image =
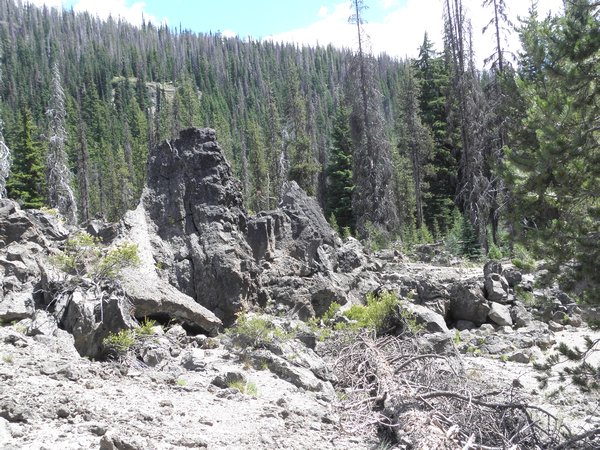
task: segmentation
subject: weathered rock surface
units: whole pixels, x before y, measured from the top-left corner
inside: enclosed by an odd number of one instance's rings
[[[493,302],[504,303],[508,302],[508,283],[505,278],[501,275],[496,273],[491,273],[485,277],[484,285],[487,299]]]
[[[489,319],[494,323],[500,326],[512,326],[513,322],[511,317],[511,313],[510,309],[507,305],[503,305],[498,303],[492,303],[490,310],[488,314]]]
[[[490,309],[490,307],[481,290],[479,287],[459,282],[453,285],[451,289],[451,304],[450,315],[454,321],[463,320],[470,321],[479,324],[486,322]]]
[[[407,310],[414,318],[418,324],[423,326],[427,332],[449,332],[449,330],[443,316],[424,306],[407,302],[402,302],[400,307]]]

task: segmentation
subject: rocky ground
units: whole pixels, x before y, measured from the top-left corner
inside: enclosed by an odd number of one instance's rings
[[[302,449],[310,448],[329,449],[339,448],[358,449],[371,448],[375,443],[374,437],[349,435],[341,432],[335,407],[335,393],[329,384],[313,391],[301,380],[285,381],[268,369],[253,368],[222,345],[208,349],[198,347],[198,337],[186,338],[182,344],[163,338],[163,342],[149,346],[170,351],[157,367],[149,367],[141,363],[136,367],[90,361],[77,355],[69,336],[61,332],[55,337],[27,336],[15,325],[0,328],[0,449],[159,449],[212,448],[246,449],[271,448]],[[310,374],[302,374],[317,385],[321,382]],[[226,379],[228,375],[233,379],[242,381],[241,386]],[[249,391],[244,395],[240,389]]]
[[[43,324],[25,320],[0,328],[0,447],[8,449],[161,449],[212,448],[359,449],[382,448],[376,434],[348,433],[340,419],[340,396],[335,393],[335,378],[320,357],[298,340],[287,341],[260,351],[243,350],[235,346],[227,334],[212,339],[202,335],[190,336],[178,325],[166,330],[156,326],[154,335],[146,337],[136,350],[138,358],[115,362],[97,362],[79,356],[74,347],[72,335],[58,329],[51,329],[51,335],[45,335]],[[582,346],[584,335],[598,340],[600,334],[583,324],[577,328],[567,324],[561,331],[550,331],[543,322],[533,321],[529,327],[517,328],[485,325],[469,331],[452,331],[449,337],[461,354],[466,379],[484,381],[490,386],[516,392],[532,404],[544,408],[564,421],[575,434],[600,426],[599,395],[582,393],[574,384],[553,379],[545,390],[539,388],[532,360],[540,361],[552,353],[560,342]],[[405,263],[406,274],[414,270],[431,277],[442,275],[447,280],[476,274],[474,269]],[[600,358],[593,354],[591,361],[597,363]]]

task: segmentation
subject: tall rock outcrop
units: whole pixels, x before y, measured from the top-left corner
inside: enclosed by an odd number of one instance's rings
[[[142,198],[142,204],[156,232],[156,237],[153,241],[156,262],[162,274],[174,286],[227,321],[233,319],[233,315],[257,295],[257,269],[252,251],[245,239],[247,221],[242,199],[240,182],[233,177],[231,168],[217,143],[214,129],[189,129],[181,132],[179,139],[164,143],[155,149],[150,156],[147,187]]]
[[[279,209],[248,217],[243,204],[241,184],[233,175],[231,168],[217,142],[215,131],[210,129],[189,129],[181,132],[178,139],[163,143],[152,152],[149,159],[148,182],[138,209],[127,214],[120,238],[137,242],[142,252],[143,265],[130,273],[124,284],[125,290],[133,297],[135,305],[143,305],[148,292],[167,298],[167,296],[145,286],[167,283],[216,315],[226,324],[234,322],[236,313],[255,304],[265,306],[270,298],[289,308],[298,307],[299,315],[308,317],[327,308],[331,301],[345,302],[347,280],[334,274],[336,264],[334,251],[341,243],[326,221],[318,204],[301,190],[295,182],[288,183]],[[149,276],[151,283],[143,281]]]

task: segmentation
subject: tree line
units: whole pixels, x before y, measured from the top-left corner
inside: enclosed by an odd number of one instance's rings
[[[291,178],[319,200],[332,224],[362,238],[376,235],[408,242],[427,242],[461,229],[461,253],[483,254],[520,243],[557,262],[578,261],[581,274],[593,277],[599,262],[599,173],[598,83],[600,42],[599,5],[592,0],[565,0],[563,14],[540,18],[534,3],[528,16],[515,25],[509,21],[504,0],[482,0],[482,6],[491,18],[485,32],[497,43],[485,72],[475,65],[472,42],[480,33],[473,29],[461,0],[444,0],[444,46],[437,50],[426,34],[416,59],[399,60],[383,55],[375,57],[364,50],[364,1],[354,0],[351,21],[356,25],[358,49],[338,49],[226,38],[218,34],[201,34],[145,23],[139,28],[117,19],[100,20],[90,15],[0,0],[0,194],[18,199],[25,207],[55,206],[72,223],[99,215],[114,221],[137,203],[144,185],[148,150],[188,126],[213,126],[241,184],[250,212],[276,207],[283,183]],[[512,62],[502,43],[508,32],[518,33],[523,49]]]

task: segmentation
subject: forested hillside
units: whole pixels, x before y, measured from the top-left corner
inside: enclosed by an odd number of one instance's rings
[[[89,15],[19,4],[11,0],[0,0],[0,114],[6,147],[0,147],[0,194],[19,199],[25,207],[55,206],[71,223],[99,215],[113,221],[136,205],[145,181],[148,150],[190,126],[212,126],[243,184],[247,208],[256,211],[275,207],[284,181],[292,178],[319,200],[331,221],[360,237],[383,241],[399,236],[406,244],[444,239],[465,255],[504,253],[534,251],[557,262],[579,260],[578,274],[589,277],[600,273],[600,104],[598,78],[600,71],[600,5],[593,0],[568,0],[562,17],[539,17],[534,7],[522,22],[514,25],[506,18],[504,0],[483,0],[491,21],[487,31],[498,42],[487,72],[475,66],[471,42],[479,37],[479,30],[472,30],[460,0],[445,0],[445,48],[436,49],[425,35],[418,58],[409,62],[368,55],[360,45],[354,49],[312,48],[199,34],[146,24],[139,28],[118,20],[101,21]],[[505,32],[519,33],[523,50],[513,62],[502,43]],[[362,1],[357,1],[354,14],[359,44],[362,37]]]

